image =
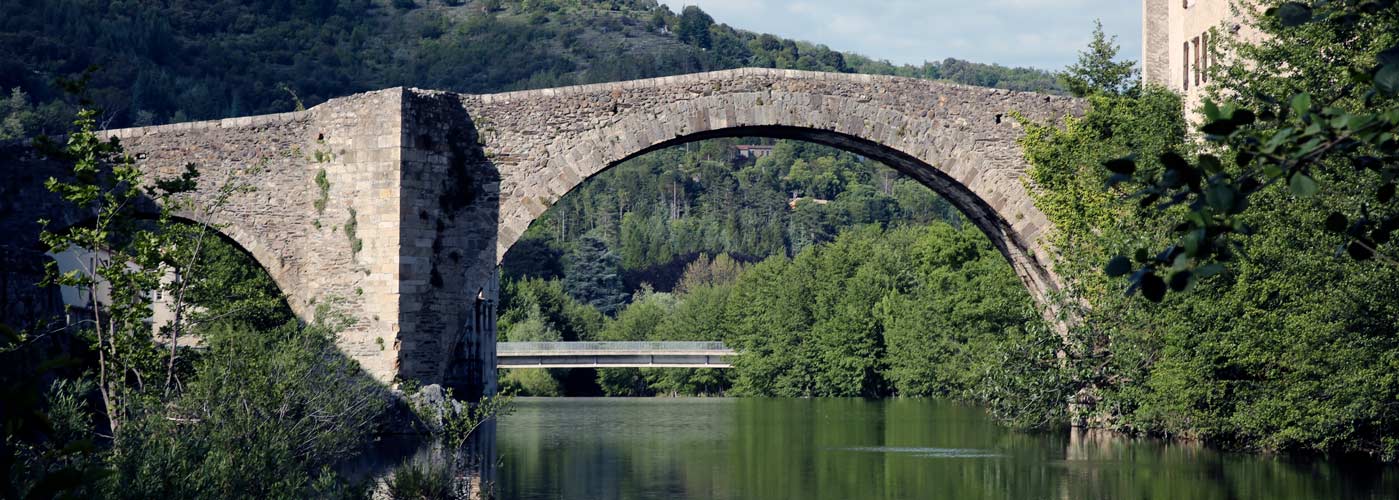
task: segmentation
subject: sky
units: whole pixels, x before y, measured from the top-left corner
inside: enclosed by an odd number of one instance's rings
[[[830,49],[856,53],[901,64],[919,64],[951,57],[976,62],[1059,70],[1072,63],[1090,38],[1094,19],[1101,19],[1108,36],[1116,35],[1123,59],[1140,60],[1141,0],[660,0],[677,13],[686,5],[698,5],[718,22],[735,28],[827,45]]]

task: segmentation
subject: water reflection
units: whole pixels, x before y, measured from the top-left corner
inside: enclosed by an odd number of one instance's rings
[[[1179,499],[1390,498],[1399,488],[1399,470],[1393,467],[1356,467],[1323,462],[1300,463],[1266,457],[1222,454],[1197,446],[1124,439],[1106,434],[1078,432],[1031,434],[1011,432],[989,421],[979,409],[937,400],[765,399],[712,399],[521,399],[515,412],[498,423],[499,468],[493,475],[503,498],[538,499],[650,498],[783,499],[1044,498]]]

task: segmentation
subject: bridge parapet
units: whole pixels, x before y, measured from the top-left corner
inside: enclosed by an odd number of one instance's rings
[[[576,355],[580,353],[594,354],[607,353],[636,353],[651,354],[670,353],[735,354],[734,350],[727,347],[721,342],[693,341],[617,341],[613,342],[497,342],[497,356],[507,356],[530,355],[543,356],[556,355],[561,356]]]
[[[734,350],[727,347],[721,342],[621,342],[497,342],[497,366],[501,368],[595,368],[640,367],[731,368],[728,358],[736,354]]]

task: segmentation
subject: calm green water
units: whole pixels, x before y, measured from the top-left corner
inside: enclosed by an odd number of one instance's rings
[[[587,499],[843,499],[1316,499],[1399,498],[1399,469],[1283,460],[1265,457],[1217,453],[1194,446],[1170,445],[1154,441],[1053,434],[1019,434],[993,424],[979,409],[933,400],[771,399],[532,399],[526,398],[497,426],[498,490],[504,498],[550,500]]]

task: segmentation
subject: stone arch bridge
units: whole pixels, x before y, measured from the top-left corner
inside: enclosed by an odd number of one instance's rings
[[[1047,265],[1051,255],[1042,240],[1050,224],[1030,200],[1022,176],[1027,167],[1016,141],[1023,134],[1010,113],[1042,121],[1080,113],[1085,104],[1077,99],[893,77],[761,69],[740,69],[644,80],[484,95],[397,88],[337,98],[302,112],[108,131],[104,134],[119,138],[149,176],[172,176],[192,161],[203,173],[200,198],[208,198],[220,180],[234,175],[257,189],[234,197],[227,207],[202,222],[217,224],[269,271],[300,316],[309,317],[318,303],[332,302],[356,319],[340,340],[341,349],[382,382],[398,377],[450,383],[474,393],[494,387],[496,270],[500,259],[536,218],[585,179],[631,157],[679,143],[722,136],[761,136],[802,139],[841,148],[885,163],[922,182],[959,208],[1004,254],[1034,297],[1042,302],[1061,285]],[[0,156],[7,178],[0,183],[12,201],[0,201],[0,229],[9,234],[35,234],[32,221],[47,215],[41,183],[48,175],[31,160]],[[21,260],[38,245],[27,240],[0,246],[0,258]]]

